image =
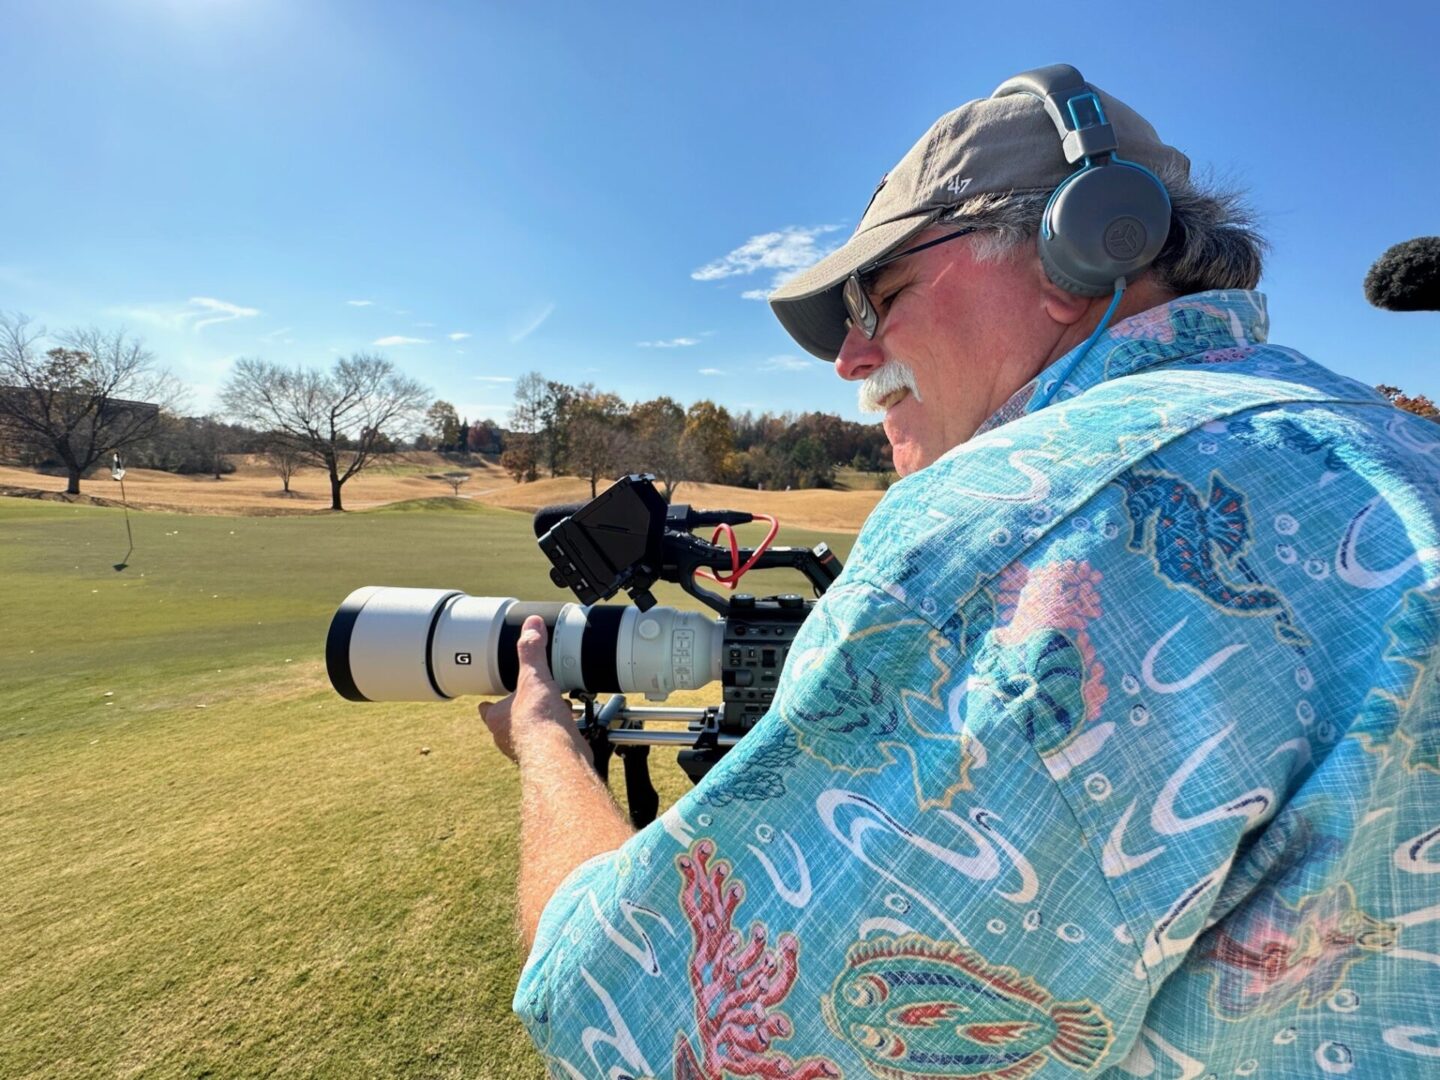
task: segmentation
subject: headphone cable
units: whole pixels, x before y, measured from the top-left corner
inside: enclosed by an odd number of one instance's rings
[[[1044,392],[1039,403],[1028,409],[1027,412],[1037,411],[1048,404],[1081,362],[1100,335],[1108,328],[1110,320],[1116,310],[1125,290],[1125,282],[1123,276],[1116,279],[1113,298],[1104,315],[1095,328],[1064,369]]]

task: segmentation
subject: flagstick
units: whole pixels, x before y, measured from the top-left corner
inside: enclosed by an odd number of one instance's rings
[[[126,557],[127,561],[129,556],[133,551],[133,536],[128,516],[128,499],[126,495],[123,480],[119,481],[122,494],[122,504],[127,532],[127,539],[129,546]]]
[[[125,491],[123,480],[125,470],[117,452],[113,457],[112,472],[112,479],[120,483],[122,498],[122,502],[129,546],[125,557],[117,564],[113,564],[113,568],[118,572],[128,567],[128,560],[134,549],[132,532],[128,514],[128,498]]]

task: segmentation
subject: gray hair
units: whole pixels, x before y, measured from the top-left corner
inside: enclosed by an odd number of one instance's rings
[[[1162,251],[1146,273],[1157,286],[1177,296],[1218,289],[1253,289],[1259,281],[1269,244],[1258,230],[1256,216],[1239,189],[1228,189],[1207,178],[1197,183],[1178,170],[1165,170],[1159,175],[1172,201],[1172,225]],[[980,194],[959,205],[950,219],[982,230],[970,248],[976,261],[995,262],[1026,244],[1035,244],[1050,191]]]

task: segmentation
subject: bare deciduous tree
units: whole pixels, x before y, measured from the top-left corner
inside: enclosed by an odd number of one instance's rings
[[[342,510],[341,490],[344,483],[373,462],[375,453],[394,437],[408,433],[419,422],[429,395],[424,385],[397,372],[389,361],[377,355],[358,354],[338,361],[329,373],[303,368],[288,369],[253,358],[239,359],[220,396],[225,409],[238,419],[278,431],[300,451],[305,459],[328,471],[333,510]]]
[[[450,484],[456,496],[458,497],[460,487],[471,478],[471,474],[467,472],[457,472],[447,472],[441,475],[441,479]]]
[[[90,327],[56,334],[52,348],[42,348],[47,336],[42,328],[32,328],[27,317],[0,312],[0,427],[12,439],[54,455],[65,465],[68,475],[67,493],[78,494],[82,474],[111,451],[122,451],[156,433],[162,414],[176,409],[182,396],[181,384],[165,370],[156,367],[153,353],[123,331],[104,331]]]
[[[264,459],[274,472],[282,479],[283,493],[287,495],[291,494],[290,483],[294,475],[303,465],[305,458],[303,453],[289,438],[277,433],[271,433],[266,439],[262,453]]]

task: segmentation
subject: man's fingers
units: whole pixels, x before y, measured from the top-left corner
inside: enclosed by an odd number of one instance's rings
[[[529,615],[522,625],[519,641],[522,646],[533,646],[537,645],[543,649],[547,637],[547,633],[543,618],[538,615]]]
[[[548,681],[551,675],[545,652],[548,636],[543,619],[536,614],[525,618],[517,644],[518,657],[522,671],[527,668],[533,669],[535,674]]]

